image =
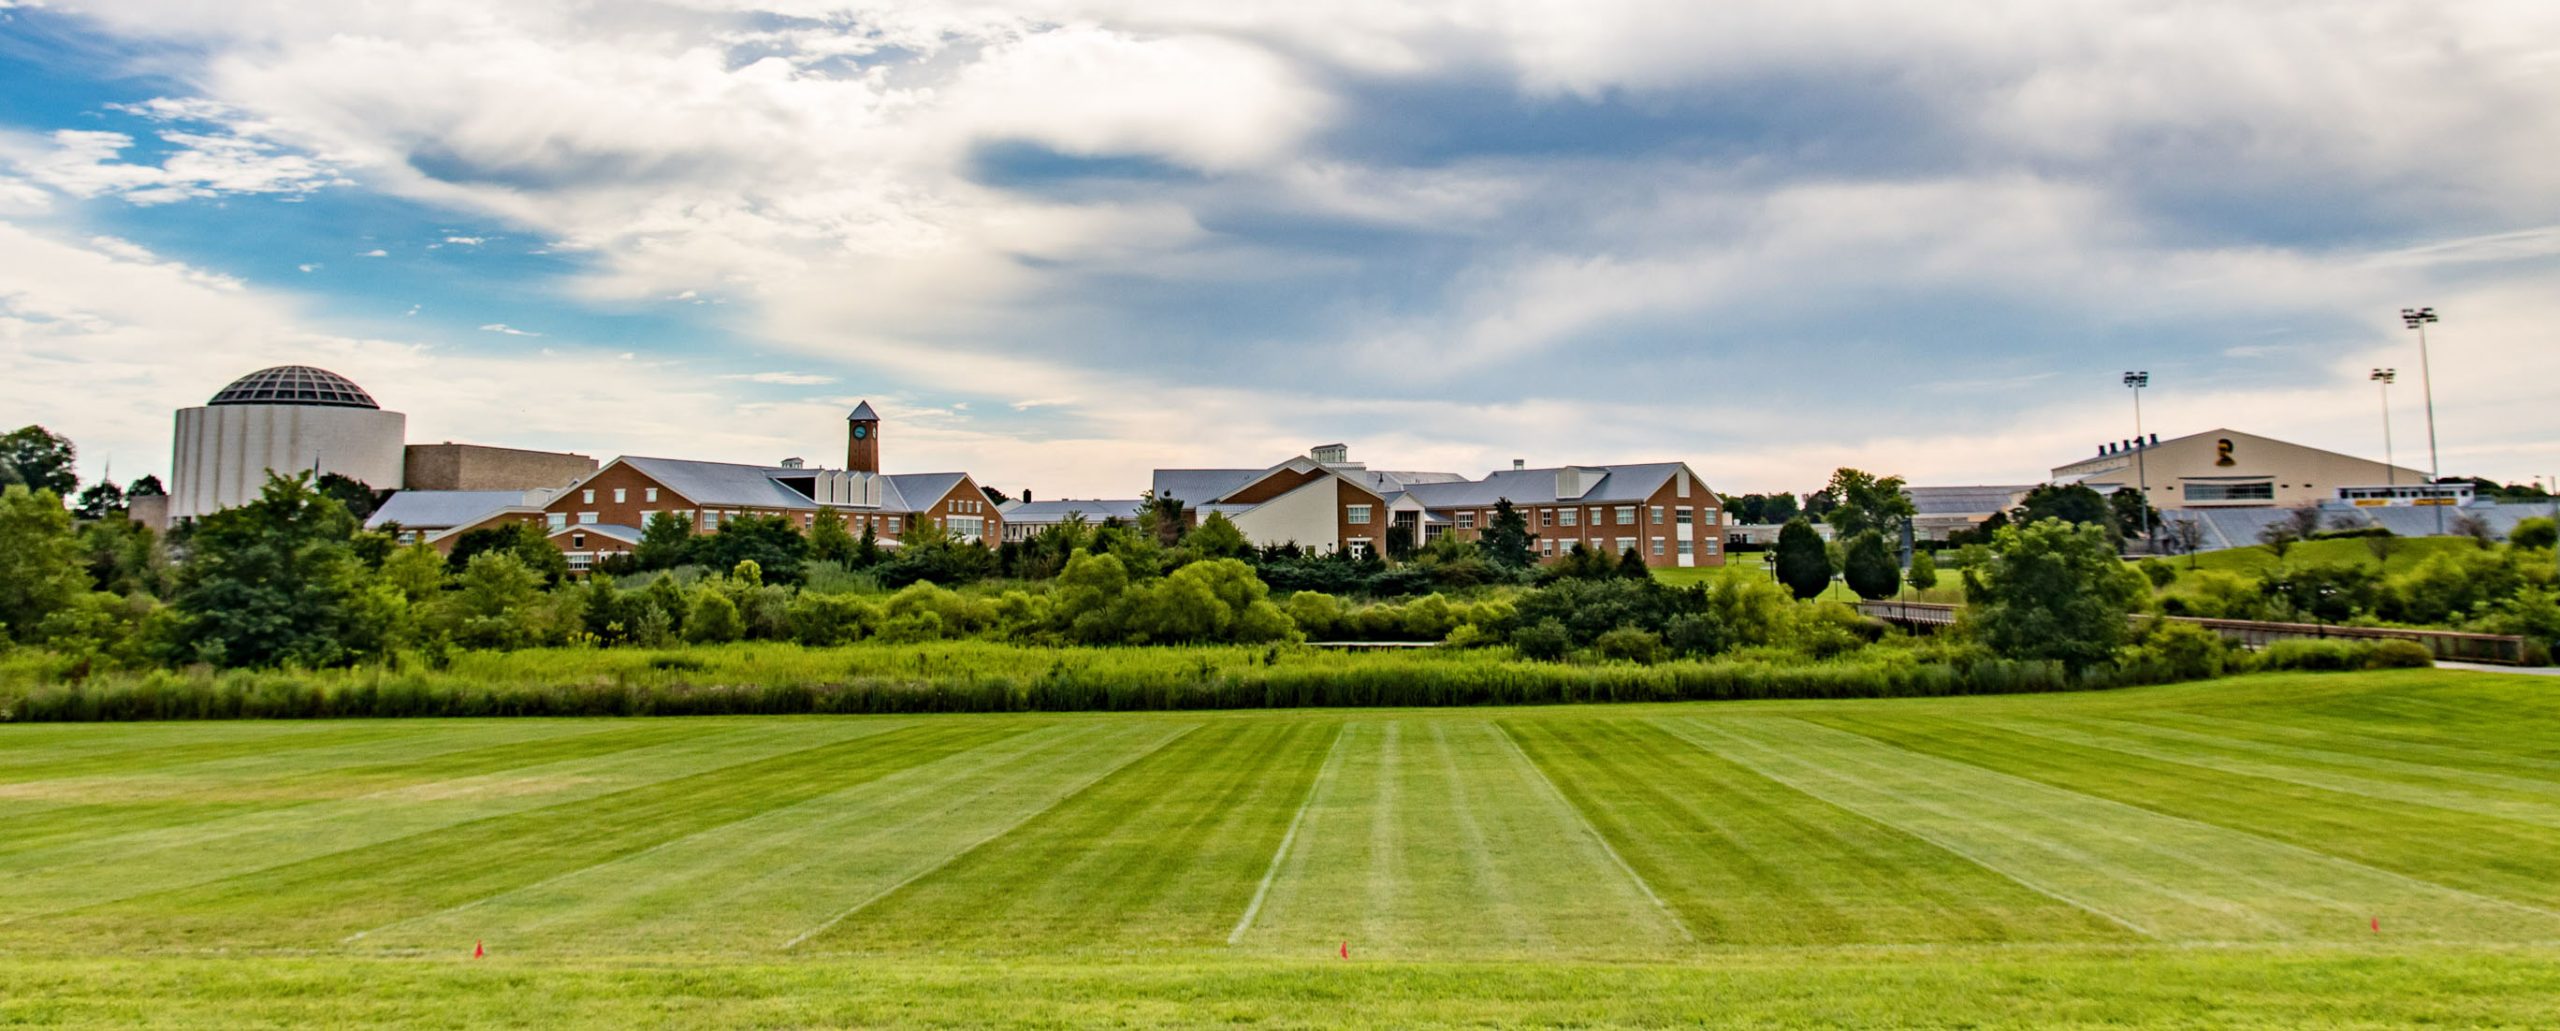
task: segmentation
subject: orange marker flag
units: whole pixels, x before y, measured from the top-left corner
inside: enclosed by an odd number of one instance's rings
[[[1344,959],[1349,959],[1348,945],[1347,940],[1342,943],[1340,951],[1340,957]]]
[[[2379,933],[2379,922],[2378,916],[2372,918],[2371,923],[2372,931],[2375,933]]]
[[[472,957],[476,959],[485,957],[485,949],[483,943],[475,941],[475,949]]]

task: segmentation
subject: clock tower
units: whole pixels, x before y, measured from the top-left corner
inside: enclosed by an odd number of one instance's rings
[[[876,473],[880,471],[878,438],[880,418],[866,400],[860,403],[849,415],[847,469],[854,472]]]

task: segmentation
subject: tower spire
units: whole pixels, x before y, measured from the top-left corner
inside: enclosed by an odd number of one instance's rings
[[[848,446],[847,469],[854,472],[876,473],[880,471],[878,434],[880,417],[865,399],[848,416]]]

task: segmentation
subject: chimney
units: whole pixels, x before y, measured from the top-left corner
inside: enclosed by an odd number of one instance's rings
[[[1021,499],[1025,504],[1033,502],[1033,495],[1031,489],[1025,488],[1021,494]]]
[[[2149,435],[2149,445],[2153,446],[2157,446],[2159,443],[2158,433],[2154,432]]]
[[[1512,468],[1515,471],[1520,471],[1525,469],[1525,459],[1514,458]]]

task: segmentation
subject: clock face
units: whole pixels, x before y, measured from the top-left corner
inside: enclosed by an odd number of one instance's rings
[[[858,425],[853,428],[853,434],[856,439],[866,439],[869,435],[869,426]]]

